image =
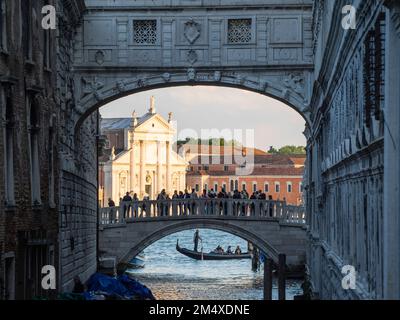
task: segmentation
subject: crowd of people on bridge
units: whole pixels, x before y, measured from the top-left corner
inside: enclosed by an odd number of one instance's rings
[[[268,196],[260,190],[253,192],[250,196],[246,190],[235,190],[232,192],[227,192],[222,186],[218,193],[213,189],[208,190],[204,189],[202,193],[198,194],[195,189],[182,191],[175,190],[171,197],[164,188],[156,197],[157,203],[157,212],[158,216],[168,216],[171,208],[180,215],[191,215],[196,214],[199,206],[196,201],[186,201],[188,200],[199,200],[228,199],[239,200],[265,200],[274,201],[271,195]],[[139,217],[139,210],[145,213],[150,210],[151,204],[146,204],[146,201],[150,201],[150,197],[146,194],[143,198],[141,204],[139,204],[140,200],[136,192],[131,197],[131,193],[127,192],[125,196],[120,199],[120,206],[122,210],[123,219],[126,219],[130,212],[132,212],[132,217]],[[211,214],[228,215],[228,208],[223,201],[204,201],[204,214]],[[256,207],[256,203],[237,202],[233,201],[233,213],[238,216],[245,215],[250,211],[250,215],[255,215]],[[273,207],[267,209],[262,206],[260,214],[273,217]],[[108,200],[108,206],[112,208],[116,207],[115,201],[110,198]],[[115,215],[109,219],[115,221]],[[168,200],[178,200],[169,203]],[[181,199],[185,201],[179,202]]]

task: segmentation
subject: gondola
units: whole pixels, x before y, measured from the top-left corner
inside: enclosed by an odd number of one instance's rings
[[[228,254],[226,253],[222,254],[216,253],[210,252],[212,253],[206,253],[198,252],[184,248],[179,247],[179,243],[177,240],[176,249],[177,251],[184,255],[193,259],[200,260],[230,260],[251,259],[252,257],[253,256],[249,253],[235,254]]]
[[[141,269],[145,267],[145,257],[143,253],[140,253],[129,262],[127,264],[128,267],[132,269]]]

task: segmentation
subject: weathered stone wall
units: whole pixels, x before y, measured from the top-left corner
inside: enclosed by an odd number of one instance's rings
[[[29,28],[23,26],[24,16],[18,1],[5,1],[5,35],[0,46],[0,214],[0,299],[13,298],[4,294],[4,266],[6,257],[13,257],[15,265],[15,283],[8,284],[14,287],[14,298],[31,298],[34,284],[27,284],[28,278],[21,278],[25,271],[25,253],[31,250],[30,241],[44,240],[43,247],[48,256],[43,263],[58,266],[58,259],[49,258],[57,256],[58,230],[58,218],[57,205],[59,164],[56,149],[56,142],[57,107],[54,100],[55,66],[55,34],[48,33],[49,55],[46,60],[45,33],[41,27],[41,9],[46,1],[33,1],[28,11],[30,24]],[[34,130],[37,136],[40,190],[38,202],[33,200],[33,187],[31,174],[32,160],[30,136]],[[13,167],[14,197],[6,196],[6,167]],[[6,147],[5,135],[8,129],[12,142],[12,151]],[[6,158],[12,152],[12,162],[6,165]],[[32,127],[31,117],[36,117],[36,128]],[[25,41],[24,32],[29,33],[30,43]],[[40,269],[32,276],[40,278]],[[48,295],[44,292],[36,292],[37,295]],[[6,108],[11,111],[6,117]]]
[[[84,7],[83,1],[78,1],[72,4],[67,1],[57,1],[58,11],[65,14],[59,17],[57,62],[57,98],[59,105],[60,122],[59,131],[59,151],[61,163],[60,178],[60,261],[61,269],[59,275],[60,291],[70,291],[73,286],[73,278],[78,275],[82,281],[86,281],[90,275],[96,271],[97,265],[96,246],[97,224],[97,146],[96,142],[97,132],[97,112],[86,118],[79,131],[75,136],[75,119],[80,116],[75,107],[76,94],[74,88],[73,62],[75,29],[80,23],[80,15]]]
[[[390,67],[385,64],[385,52],[378,46],[385,46],[385,19],[379,20],[386,11],[382,1],[362,1],[357,3],[357,29],[346,31],[341,25],[343,1],[315,1],[314,16],[316,65],[315,82],[312,103],[312,119],[313,125],[308,143],[307,198],[307,212],[310,227],[309,231],[310,245],[308,252],[308,261],[315,290],[322,299],[383,298],[383,250],[384,244],[383,213],[384,116],[384,99],[383,86],[384,72]],[[355,290],[343,290],[341,268],[346,265],[353,265],[357,273]],[[374,47],[370,48],[373,40]]]

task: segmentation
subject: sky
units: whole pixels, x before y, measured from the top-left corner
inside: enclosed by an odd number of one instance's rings
[[[144,114],[149,110],[151,96],[155,97],[156,112],[168,120],[168,112],[174,113],[172,117],[176,122],[178,139],[196,135],[200,138],[203,133],[203,138],[209,136],[230,138],[234,137],[248,147],[254,146],[265,151],[271,146],[278,148],[287,145],[306,145],[306,140],[303,134],[305,127],[305,121],[296,111],[281,102],[257,93],[238,89],[220,87],[200,86],[184,86],[151,90],[131,95],[114,101],[101,108],[100,112],[103,118],[131,117],[133,111],[137,111],[138,117]],[[206,135],[206,131],[214,128],[217,132]]]

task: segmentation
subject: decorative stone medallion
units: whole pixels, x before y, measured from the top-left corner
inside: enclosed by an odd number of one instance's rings
[[[221,71],[215,71],[214,74],[214,81],[218,82],[221,81],[222,75]]]
[[[96,52],[95,56],[95,60],[97,64],[102,65],[104,63],[105,55],[103,51],[101,50],[100,50]]]
[[[189,68],[187,72],[187,76],[189,81],[195,81],[196,79],[196,70],[193,68]]]
[[[193,65],[198,59],[198,56],[196,51],[191,49],[191,50],[188,51],[187,56],[189,63]]]
[[[162,77],[163,78],[165,82],[169,82],[171,79],[171,74],[167,72],[163,74]]]
[[[193,18],[185,23],[184,31],[184,35],[190,44],[194,44],[201,34],[201,25],[193,20]]]

